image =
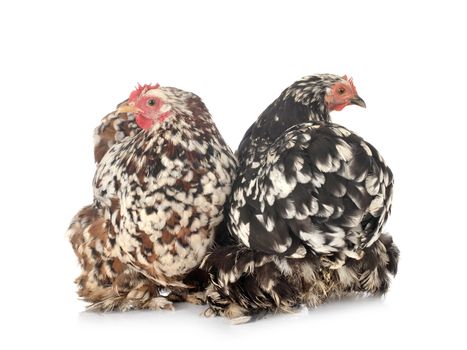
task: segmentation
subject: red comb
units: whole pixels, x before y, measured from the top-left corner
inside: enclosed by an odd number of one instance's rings
[[[350,78],[350,79],[346,76],[348,75],[346,75],[342,76],[343,79],[349,82],[350,85],[355,93],[356,93],[356,89],[353,83],[353,78]]]
[[[134,91],[130,94],[129,101],[134,101],[142,94],[150,90],[159,88],[161,86],[158,84],[154,85],[148,84],[146,84],[142,86],[138,83],[138,84]]]

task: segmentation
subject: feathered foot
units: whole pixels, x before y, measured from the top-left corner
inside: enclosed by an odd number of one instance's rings
[[[109,239],[112,235],[109,224],[102,216],[99,210],[91,206],[84,208],[74,217],[69,229],[69,238],[83,270],[75,282],[79,285],[78,295],[91,304],[87,310],[102,311],[111,311],[115,310],[124,311],[136,309],[173,309],[172,302],[160,295],[158,286],[143,275],[135,271],[117,258],[111,256],[111,249]]]
[[[309,281],[295,272],[299,267],[290,264],[294,259],[290,260],[252,251],[245,247],[236,245],[227,247],[219,247],[206,257],[201,266],[209,272],[211,282],[206,292],[209,309],[204,312],[206,316],[218,315],[227,317],[234,323],[244,323],[258,318],[266,312],[295,312],[302,302],[302,290]],[[311,272],[312,268],[307,268],[306,273]],[[313,303],[318,303],[317,299]]]
[[[80,286],[78,293],[84,300],[91,303],[87,308],[88,310],[105,312],[112,311],[126,311],[140,309],[149,309],[153,310],[164,309],[173,309],[172,302],[165,297],[159,295],[158,287],[151,281],[142,276],[129,283],[124,288],[120,284],[120,276],[116,279],[112,285],[104,285],[100,284],[93,278],[80,276],[77,281]]]
[[[108,312],[109,311],[126,311],[142,309],[157,310],[163,309],[168,310],[173,310],[173,303],[159,294],[159,288],[153,282],[136,272],[127,271],[118,276],[111,288],[107,289],[107,296],[100,296],[100,301],[93,301],[88,298],[92,303],[87,310]]]
[[[238,245],[217,248],[205,258],[202,267],[209,273],[211,282],[206,291],[209,308],[204,312],[206,316],[218,315],[227,317],[235,323],[243,323],[256,319],[265,312],[294,312],[303,304],[309,307],[316,307],[330,298],[339,298],[351,294],[359,293],[375,295],[382,295],[388,290],[391,275],[396,274],[399,252],[389,235],[385,234],[361,255],[354,259],[350,258],[338,265],[329,265],[326,259],[309,254],[304,258],[297,259],[274,256],[252,251],[245,247]]]
[[[231,303],[221,308],[215,307],[211,305],[210,307],[203,312],[203,315],[207,317],[216,316],[223,316],[229,319],[232,324],[241,324],[250,322],[255,319],[254,315],[248,310],[234,303]]]
[[[380,238],[370,247],[366,249],[363,257],[359,260],[349,259],[344,266],[336,271],[337,275],[337,284],[334,290],[335,294],[347,294],[351,292],[358,292],[377,296],[385,294],[390,286],[391,276],[396,276],[399,258],[399,250],[393,242],[392,237],[388,234],[382,234]]]

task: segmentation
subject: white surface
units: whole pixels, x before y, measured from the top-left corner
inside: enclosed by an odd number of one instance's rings
[[[414,3],[393,1],[386,4],[348,2],[265,2],[261,5],[249,2],[186,2],[168,1],[96,2],[4,1],[0,6],[0,90],[2,113],[0,204],[1,210],[1,348],[120,349],[214,348],[219,349],[324,348],[366,349],[439,348],[460,348],[464,346],[465,316],[466,183],[465,158],[466,97],[465,10],[451,1]],[[364,137],[379,149],[393,169],[396,179],[394,208],[388,227],[402,252],[399,274],[385,300],[348,301],[324,306],[315,311],[272,317],[250,325],[230,326],[225,320],[200,318],[201,307],[181,306],[174,312],[142,312],[102,315],[82,313],[85,305],[77,300],[73,280],[78,274],[77,263],[64,233],[74,212],[91,201],[91,182],[94,170],[91,133],[101,118],[129,95],[136,82],[157,82],[193,91],[204,99],[229,144],[235,148],[249,125],[285,87],[301,76],[321,72],[353,75],[358,91],[368,104],[367,111],[352,106],[332,117]]]

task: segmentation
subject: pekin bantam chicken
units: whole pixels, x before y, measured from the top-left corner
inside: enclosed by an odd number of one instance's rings
[[[207,293],[210,307],[205,314],[225,315],[237,322],[245,322],[267,311],[291,311],[300,305],[317,306],[328,298],[337,298],[352,293],[379,295],[387,291],[391,275],[396,275],[399,252],[388,234],[383,233],[383,227],[390,212],[393,189],[393,175],[381,156],[373,146],[346,128],[331,122],[330,112],[339,111],[351,104],[365,107],[365,103],[358,95],[352,79],[329,74],[307,76],[292,84],[264,111],[246,133],[238,149],[238,172],[226,210],[228,232],[231,237],[230,243],[217,246],[205,259],[202,267],[210,274],[211,282]]]
[[[136,88],[125,103],[120,104],[118,110],[105,118],[95,133],[96,143],[95,154],[97,168],[93,183],[94,195],[93,204],[83,208],[73,219],[69,229],[69,237],[83,271],[76,281],[79,287],[78,294],[91,304],[92,309],[104,311],[116,310],[172,308],[172,301],[186,300],[194,302],[198,300],[197,293],[202,287],[202,274],[198,268],[214,238],[214,231],[223,218],[223,207],[230,190],[236,168],[236,160],[216,128],[206,107],[198,96],[175,88],[146,85]]]

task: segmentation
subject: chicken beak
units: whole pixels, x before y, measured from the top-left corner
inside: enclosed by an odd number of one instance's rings
[[[143,111],[132,103],[129,104],[125,104],[117,108],[117,113],[139,113]]]
[[[350,104],[353,104],[359,106],[363,108],[366,108],[366,104],[362,98],[357,95],[355,97],[350,100]]]

